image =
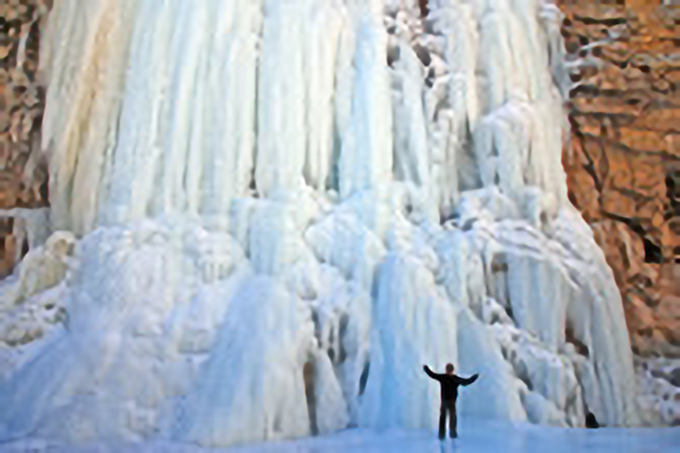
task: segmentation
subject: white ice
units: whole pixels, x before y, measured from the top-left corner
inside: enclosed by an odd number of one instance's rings
[[[539,452],[570,453],[576,451],[580,452],[615,453],[624,451],[628,453],[674,453],[680,443],[680,428],[644,429],[625,429],[617,428],[594,430],[578,430],[490,421],[485,419],[465,419],[460,422],[461,433],[459,439],[440,442],[436,437],[436,433],[425,430],[400,430],[378,431],[363,429],[352,429],[331,435],[294,441],[283,441],[222,449],[202,449],[196,445],[165,442],[155,442],[135,445],[111,442],[98,442],[78,447],[68,446],[55,442],[33,439],[6,444],[0,448],[3,453],[17,453],[29,450],[36,453],[51,452],[87,453],[92,452],[110,452],[134,453],[140,452],[199,453],[203,451],[245,453],[316,453],[320,452],[337,453],[350,451],[375,452],[414,453],[431,452],[444,453],[460,451],[475,453],[503,451],[509,453]]]
[[[41,224],[28,227],[32,250],[10,278],[0,282],[0,440],[31,436],[70,442],[171,440],[215,447],[337,432],[346,428],[433,429],[437,420],[437,389],[421,373],[424,362],[437,369],[452,361],[463,375],[481,374],[460,403],[461,417],[560,426],[582,426],[588,409],[606,426],[639,425],[632,357],[619,291],[591,230],[568,201],[561,155],[563,128],[559,18],[553,5],[539,0],[431,0],[431,15],[425,23],[414,0],[93,0],[57,0],[54,5],[41,56],[48,87],[43,144],[50,161],[50,211]]]

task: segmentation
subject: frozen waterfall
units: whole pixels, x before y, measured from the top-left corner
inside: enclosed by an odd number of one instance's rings
[[[417,0],[55,0],[43,41],[42,64],[48,87],[42,146],[50,159],[51,241],[32,250],[13,276],[0,283],[0,362],[7,365],[0,377],[0,440],[31,435],[69,440],[162,438],[215,446],[330,432],[352,426],[387,428],[433,428],[437,416],[438,390],[422,373],[423,362],[440,369],[451,360],[462,374],[481,373],[479,381],[464,391],[459,412],[491,418],[566,426],[582,426],[586,407],[606,425],[637,425],[632,357],[619,291],[591,231],[569,202],[561,158],[563,130],[560,10],[544,0],[430,0],[428,18],[421,18]],[[33,313],[57,305],[60,315],[43,322]]]

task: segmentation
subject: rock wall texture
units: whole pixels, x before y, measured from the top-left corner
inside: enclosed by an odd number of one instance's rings
[[[634,350],[641,356],[659,355],[680,358],[680,183],[680,7],[672,5],[673,0],[557,0],[565,15],[563,28],[573,84],[569,109],[573,133],[564,155],[572,200],[592,226],[614,272],[622,293]],[[0,276],[8,275],[27,248],[25,220],[15,208],[44,206],[48,203],[46,163],[39,157],[40,127],[45,93],[37,79],[40,29],[52,0],[0,0]],[[420,1],[423,12],[427,12],[427,0]]]
[[[25,253],[28,242],[25,234],[23,219],[17,217],[17,210],[6,211],[11,208],[32,208],[47,205],[47,174],[45,162],[39,157],[40,139],[40,129],[44,104],[44,90],[36,80],[39,56],[40,29],[49,5],[42,1],[32,0],[0,0],[0,233],[0,278],[11,272],[17,260]]]
[[[680,357],[680,197],[680,6],[680,2],[653,0],[616,0],[604,1],[582,0],[561,0],[560,5],[565,15],[563,29],[573,85],[568,106],[573,135],[562,159],[568,174],[571,199],[592,226],[598,241],[603,248],[622,292],[634,351],[641,356],[660,355],[670,357]]]

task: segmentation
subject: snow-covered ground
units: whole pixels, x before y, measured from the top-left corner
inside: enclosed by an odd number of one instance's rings
[[[528,452],[572,453],[586,451],[627,453],[646,452],[653,453],[677,452],[680,448],[680,428],[667,428],[655,429],[635,428],[629,429],[615,428],[594,430],[555,428],[524,424],[514,424],[469,418],[461,421],[459,427],[460,437],[455,440],[448,439],[442,442],[437,439],[435,433],[422,430],[407,431],[397,430],[379,432],[370,430],[354,429],[331,435],[293,441],[251,445],[211,451],[226,451],[238,453],[272,452],[295,453],[374,452],[409,453],[442,452],[505,452],[509,453]],[[51,452],[71,452],[75,453],[98,452],[148,452],[185,453],[197,451],[207,451],[191,445],[165,443],[161,442],[131,445],[101,443],[78,447],[59,445],[42,441],[34,440],[17,442],[0,446],[0,452],[5,453],[30,451],[34,453]]]

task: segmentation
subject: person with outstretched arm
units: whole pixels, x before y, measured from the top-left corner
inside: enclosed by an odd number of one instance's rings
[[[440,374],[432,372],[428,366],[424,364],[423,368],[429,377],[439,382],[441,387],[441,403],[439,425],[439,438],[444,440],[445,434],[447,411],[449,414],[449,422],[450,438],[457,438],[457,421],[456,404],[458,393],[458,387],[461,385],[466,386],[471,384],[477,380],[480,374],[476,374],[467,379],[458,376],[454,374],[454,366],[450,363],[446,365],[446,374]]]

